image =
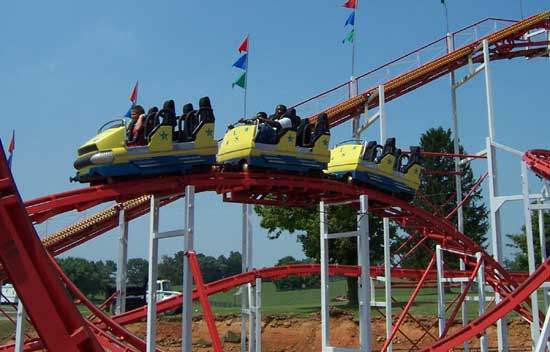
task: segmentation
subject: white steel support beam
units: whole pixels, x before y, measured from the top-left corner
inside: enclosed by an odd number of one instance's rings
[[[249,308],[248,310],[249,314],[249,352],[255,352],[255,296],[254,287],[251,283],[247,284],[248,288],[247,292],[248,294]]]
[[[387,137],[386,133],[387,133],[386,123],[385,108],[385,94],[384,87],[383,85],[379,85],[378,91],[379,97],[379,110],[380,118],[379,116],[380,122],[380,137],[381,139],[380,144],[384,145],[385,140]]]
[[[255,288],[256,295],[255,302],[255,324],[256,334],[255,332],[256,340],[256,352],[261,352],[261,335],[262,337],[261,328],[262,324],[261,311],[261,301],[262,283],[262,279],[257,277]]]
[[[352,138],[356,139],[360,139],[360,115],[359,115],[352,118]],[[356,78],[352,76],[350,80],[349,92],[350,98],[353,97],[357,96],[358,92],[358,83]]]
[[[444,265],[443,254],[441,246],[438,244],[436,247],[436,258],[437,278],[438,312],[439,337],[442,336],[445,329],[446,322],[445,309],[445,304],[444,281],[444,273],[443,269]]]
[[[489,211],[491,230],[491,241],[494,259],[498,262],[502,262],[503,254],[501,232],[500,210],[495,206],[495,199],[498,195],[498,181],[496,173],[497,169],[496,164],[496,152],[494,147],[491,142],[490,137],[487,137],[486,141],[487,155],[487,162],[489,185],[490,213]],[[507,321],[507,317],[505,316],[497,321],[497,334],[499,351],[508,351]],[[502,300],[501,295],[497,292],[495,292],[495,300],[497,304]]]
[[[547,311],[544,322],[541,332],[540,336],[534,350],[536,352],[545,352],[547,349],[548,341],[550,337],[550,310],[547,310]]]
[[[117,292],[116,301],[116,306],[115,310],[116,314],[120,314],[126,311],[126,295],[127,273],[127,259],[128,237],[128,223],[125,218],[125,211],[123,207],[119,211],[119,231],[117,265],[116,288]]]
[[[546,213],[545,210],[540,209],[538,212],[539,237],[539,241],[541,250],[541,264],[546,260],[547,256],[546,248],[545,229],[544,217]],[[548,296],[548,289],[543,287],[544,311],[547,311],[549,307]],[[541,203],[543,202],[541,199]]]
[[[392,310],[392,299],[391,276],[391,252],[390,254],[391,245],[389,235],[390,235],[389,222],[388,218],[384,218],[383,222],[384,238],[384,272],[385,278],[384,282],[385,294],[385,303],[386,325],[386,337],[389,338],[393,329]],[[388,352],[392,352],[393,349],[391,341],[387,349]],[[375,296],[373,293],[371,299],[375,301]],[[373,289],[371,292],[375,290]]]
[[[371,300],[370,287],[370,252],[369,243],[370,237],[368,215],[368,195],[360,195],[360,211],[357,218],[358,226],[357,249],[358,247],[358,264],[361,268],[361,273],[358,284],[359,294],[359,309],[360,331],[360,350],[371,352],[371,311],[370,304]],[[386,282],[387,285],[391,283]]]
[[[452,105],[452,116],[453,148],[455,154],[460,154],[459,141],[459,132],[457,100],[457,90],[460,85],[456,85],[456,78],[455,71],[451,71],[450,78]],[[459,157],[455,157],[454,160],[456,174],[455,179],[456,205],[460,205],[463,198],[462,191],[462,181],[460,172],[461,166]],[[464,233],[464,227],[463,208],[461,204],[457,210],[457,227],[460,233]],[[464,300],[461,305],[462,326],[466,326],[468,322],[467,308],[467,304]],[[454,49],[454,37],[451,33],[447,33],[447,47],[450,54]],[[464,352],[469,352],[469,344],[466,340],[463,345],[464,347]],[[460,260],[460,270],[465,271],[465,264],[462,258]],[[464,292],[466,285],[463,281],[460,285],[462,294]],[[474,76],[478,73],[475,73]],[[469,79],[466,79],[465,82]]]
[[[193,283],[193,279],[188,256],[186,254],[183,259],[183,283],[182,318],[182,352],[188,352],[192,350],[192,324],[193,302],[192,297]],[[192,185],[187,185],[185,191],[185,201],[184,226],[186,234],[184,237],[184,254],[194,249],[194,217],[195,187]]]
[[[158,242],[157,235],[159,227],[159,200],[156,195],[152,195],[150,203],[150,231],[149,244],[148,267],[147,300],[147,331],[146,352],[156,352],[156,326],[157,312],[156,308],[157,288]]]
[[[241,249],[242,271],[243,273],[248,271],[248,251],[247,247],[248,210],[247,212],[248,206],[247,204],[242,204],[242,243]],[[247,285],[243,285],[240,287],[241,297],[241,352],[246,352],[246,342],[247,338],[246,334],[247,308],[248,310],[247,301]]]
[[[327,349],[330,345],[330,331],[329,322],[330,318],[329,313],[329,305],[330,301],[329,296],[329,275],[328,266],[329,262],[328,247],[328,241],[327,237],[328,233],[328,209],[323,200],[320,203],[320,258],[321,264],[320,266],[321,276],[321,342],[322,352],[327,351]]]
[[[19,299],[17,308],[16,327],[16,332],[15,341],[14,352],[23,352],[24,350],[25,333],[26,317],[27,316],[21,299]]]
[[[528,172],[526,163],[522,161],[521,164],[522,187],[524,198],[523,202],[525,225],[526,233],[528,265],[530,275],[536,270],[534,244],[531,213],[529,207],[530,203],[529,198]],[[536,289],[531,295],[531,301],[533,316],[531,327],[532,345],[534,349],[536,343],[539,339],[539,330],[540,324],[539,311],[538,294]]]
[[[489,44],[487,39],[482,41],[483,47],[483,52],[485,72],[486,93],[489,134],[487,145],[487,160],[488,164],[490,189],[489,188],[491,208],[490,212],[492,241],[493,249],[493,256],[497,262],[501,262],[503,258],[502,253],[500,211],[494,208],[494,199],[498,194],[497,168],[496,157],[496,153],[493,144],[495,140],[494,112],[492,86],[490,71],[490,67]],[[507,319],[504,317],[497,322],[498,347],[500,351],[508,351]],[[500,294],[496,293],[496,303],[498,304],[501,300]]]
[[[479,316],[483,315],[485,312],[486,297],[485,296],[485,265],[483,261],[482,254],[481,252],[477,252],[476,255],[477,262],[481,264],[477,274],[478,293],[479,309]],[[485,331],[480,335],[480,348],[481,352],[488,352],[488,344],[487,335]]]

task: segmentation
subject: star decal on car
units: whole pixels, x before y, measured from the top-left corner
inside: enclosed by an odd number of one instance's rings
[[[168,139],[168,135],[164,130],[160,135],[160,136],[162,140],[166,140]]]
[[[207,136],[212,137],[213,135],[213,130],[209,128],[206,130],[206,132]]]

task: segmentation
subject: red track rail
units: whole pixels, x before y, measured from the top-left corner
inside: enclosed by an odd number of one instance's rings
[[[490,60],[509,59],[519,57],[535,57],[545,53],[549,43],[545,41],[534,42],[523,38],[524,34],[531,30],[550,28],[550,12],[544,12],[520,21],[460,48],[427,63],[415,69],[384,82],[385,98],[386,102],[412,91],[428,83],[468,64],[468,56],[473,55],[473,62],[482,62],[481,44],[486,38],[489,42]],[[376,86],[352,98],[325,110],[328,116],[331,127],[339,125],[364,112],[366,103],[371,110],[379,105]],[[299,106],[305,103],[322,97],[351,83],[347,82],[296,105]],[[317,115],[309,117],[312,123],[316,122]],[[444,40],[444,37],[425,46]]]
[[[452,335],[437,342],[429,348],[422,351],[435,351],[440,352],[445,351],[449,351],[452,347],[457,346],[481,333],[490,326],[505,315],[513,310],[515,306],[521,304],[524,300],[528,299],[529,295],[542,285],[550,275],[550,259],[547,259],[527,280],[510,295],[503,299],[501,302],[481,316],[474,320],[466,326]]]
[[[27,216],[24,205],[18,192],[7,164],[3,148],[0,142],[0,210],[0,260],[24,305],[32,322],[47,348],[52,351],[104,351],[101,347],[72,302],[56,273],[49,262],[48,256]]]
[[[536,149],[534,150],[529,150],[523,155],[523,159],[532,170],[539,176],[547,180],[550,180],[550,150]]]

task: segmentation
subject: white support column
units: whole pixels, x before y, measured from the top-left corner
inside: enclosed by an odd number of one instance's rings
[[[503,257],[502,254],[503,251],[502,246],[501,231],[500,212],[499,207],[496,201],[496,196],[498,196],[498,184],[496,174],[496,170],[495,149],[491,142],[490,136],[486,140],[488,172],[490,208],[489,217],[490,215],[491,235],[491,241],[494,259],[498,262],[502,262]],[[507,317],[505,316],[497,321],[497,329],[498,347],[499,351],[508,351],[507,321]],[[499,293],[495,291],[495,300],[497,305],[502,299]]]
[[[126,221],[124,208],[119,209],[119,227],[120,231],[118,241],[118,255],[116,285],[117,294],[116,299],[116,308],[115,310],[116,314],[120,314],[126,311],[126,295],[127,273],[127,259],[128,237],[128,222]]]
[[[446,322],[445,311],[444,281],[443,264],[444,264],[443,257],[442,249],[439,243],[436,247],[436,257],[437,279],[438,313],[439,337],[442,336],[445,329]]]
[[[328,249],[328,218],[327,207],[323,200],[320,203],[320,257],[321,265],[320,263],[321,279],[321,322],[322,328],[321,332],[322,344],[322,351],[325,352],[330,345],[330,331],[329,322],[330,318],[329,313],[329,305],[330,301],[329,296],[329,275],[328,266],[329,260]]]
[[[391,267],[391,255],[390,251],[391,247],[389,236],[390,235],[389,224],[389,219],[385,218],[383,220],[384,242],[384,270],[385,280],[384,284],[385,292],[385,303],[386,325],[386,336],[388,339],[393,329],[392,310],[392,306]],[[387,349],[388,352],[392,352],[393,350],[391,341]],[[374,299],[374,295],[371,297]]]
[[[188,257],[184,255],[183,262],[183,279],[182,326],[182,352],[188,352],[192,350],[192,325],[193,303],[192,297],[193,283],[193,278]],[[186,233],[184,239],[184,253],[194,249],[194,211],[195,187],[191,185],[187,185],[185,191],[185,229]]]
[[[386,130],[386,126],[385,105],[385,94],[384,87],[383,85],[379,85],[378,89],[379,95],[379,110],[380,118],[379,116],[380,122],[380,136],[381,140],[379,144],[384,145],[387,131]]]
[[[530,205],[529,194],[528,175],[526,163],[522,161],[521,164],[522,186],[523,194],[523,202],[525,225],[526,233],[528,265],[530,275],[536,270],[532,223]],[[531,301],[533,316],[531,327],[532,346],[534,347],[539,338],[539,332],[540,322],[539,313],[538,294],[536,289],[531,295]]]
[[[547,310],[547,311],[544,322],[539,339],[537,343],[534,351],[537,352],[545,352],[547,349],[548,340],[550,337],[550,310]]]
[[[477,252],[476,255],[477,263],[482,262],[480,267],[477,274],[478,293],[479,305],[479,317],[485,313],[485,305],[486,301],[485,296],[485,264],[481,261],[483,261],[481,252]],[[480,348],[481,352],[488,352],[488,345],[487,336],[486,332],[483,332],[480,337]]]
[[[541,264],[546,260],[547,256],[546,248],[545,229],[544,217],[546,212],[542,210],[538,210],[539,220],[538,218],[539,230],[539,237],[541,252]],[[543,287],[544,302],[544,306],[543,311],[547,311],[549,307],[548,296],[548,289]],[[540,203],[543,203],[542,199]]]
[[[454,153],[456,154],[460,154],[459,141],[459,128],[458,119],[457,96],[456,78],[455,71],[451,71],[450,78],[452,105],[452,118],[453,122],[452,126]],[[455,156],[454,161],[456,174],[455,179],[456,205],[460,204],[462,201],[462,182],[461,175],[457,173],[460,171],[460,158]],[[457,228],[462,234],[464,231],[463,206],[459,206],[457,213]],[[461,305],[462,323],[464,327],[468,324],[467,305],[466,301],[463,301]],[[448,32],[447,37],[447,45],[449,54],[454,50],[454,38],[452,34]],[[460,270],[465,271],[465,262],[460,258]],[[464,347],[464,352],[469,352],[469,344],[466,340],[463,345]],[[461,293],[463,293],[465,289],[465,283],[461,281],[460,285],[461,289]]]
[[[486,85],[487,110],[488,114],[489,130],[489,136],[491,141],[495,141],[494,111],[493,99],[492,86],[490,72],[490,66],[489,45],[488,40],[484,38],[483,43],[484,69]]]
[[[24,352],[25,331],[26,319],[26,313],[22,302],[19,298],[18,305],[16,321],[16,332],[15,341],[14,352]]]
[[[242,208],[242,244],[241,249],[242,271],[243,273],[249,271],[248,262],[248,248],[247,244],[248,240],[248,205],[243,203]],[[247,310],[247,285],[242,285],[240,289],[241,291],[241,352],[246,352],[246,344],[247,336],[246,332]]]
[[[247,293],[248,291],[249,310],[248,308],[249,316],[249,352],[255,352],[255,297],[254,286],[249,282]]]
[[[359,226],[357,227],[358,233],[357,239],[358,255],[358,264],[361,268],[361,273],[358,284],[359,292],[359,309],[360,331],[360,350],[371,352],[371,309],[370,304],[371,300],[370,287],[370,239],[368,215],[368,195],[361,195],[359,200],[360,202],[360,210],[357,221]]]
[[[360,115],[352,118],[352,138],[356,139],[360,139]],[[350,85],[349,90],[350,94],[350,98],[353,97],[357,96],[358,92],[358,86],[357,88],[358,83],[355,77],[352,76],[350,79]]]
[[[150,212],[150,227],[149,248],[148,265],[147,304],[147,345],[146,352],[156,352],[156,324],[157,312],[156,308],[157,294],[157,275],[158,253],[158,239],[157,237],[159,225],[159,201],[156,195],[151,195]]]
[[[262,325],[261,310],[261,300],[262,282],[262,278],[256,278],[256,297],[255,304],[256,302],[255,311],[255,319],[256,335],[255,333],[256,339],[256,352],[261,352],[261,343],[262,339],[261,338],[262,334],[261,329]]]

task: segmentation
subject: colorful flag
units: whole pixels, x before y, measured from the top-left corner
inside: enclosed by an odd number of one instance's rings
[[[341,5],[344,7],[349,8],[356,9],[357,5],[356,0],[347,0],[345,4]]]
[[[232,88],[236,85],[244,89],[246,89],[246,72],[244,72],[234,83],[233,81]]]
[[[355,11],[353,11],[349,16],[346,21],[345,24],[345,26],[349,25],[354,26],[355,18]]]
[[[342,43],[345,43],[347,41],[351,43],[353,43],[355,34],[354,28],[344,39],[343,41],[342,39]]]
[[[247,35],[240,45],[238,49],[239,53],[244,52],[248,52],[248,42],[249,36]]]
[[[136,105],[137,101],[138,89],[138,82],[137,80],[133,89],[130,97],[131,105],[124,117],[131,117],[131,108]]]
[[[15,149],[15,132],[13,129],[12,134],[12,136],[9,144],[8,149],[9,154],[7,162],[8,162],[8,167],[11,168],[13,152]]]
[[[247,64],[247,53],[244,53],[233,65],[233,66],[241,69],[246,70]]]

